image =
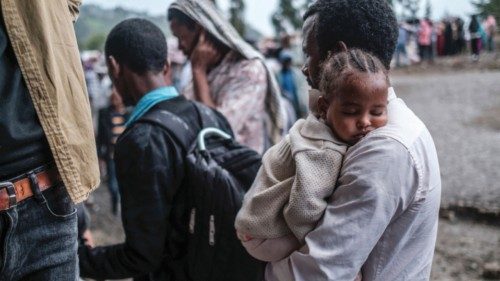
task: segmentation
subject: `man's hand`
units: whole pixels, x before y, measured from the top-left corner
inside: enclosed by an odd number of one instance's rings
[[[193,71],[200,71],[206,73],[210,68],[214,66],[220,61],[222,57],[222,53],[210,42],[206,39],[206,35],[205,31],[202,31],[198,42],[190,57],[191,63],[192,63]]]

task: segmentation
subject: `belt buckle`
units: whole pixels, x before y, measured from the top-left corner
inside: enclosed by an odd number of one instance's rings
[[[5,188],[7,192],[9,200],[9,205],[7,209],[10,209],[16,206],[17,206],[17,202],[14,184],[11,182],[0,182],[0,191]]]

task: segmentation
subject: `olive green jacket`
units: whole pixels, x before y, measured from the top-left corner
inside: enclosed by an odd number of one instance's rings
[[[81,0],[0,0],[5,26],[37,113],[49,144],[58,169],[70,196],[75,203],[85,200],[91,191],[99,185],[99,172],[95,142],[87,91],[73,24],[78,15]]]

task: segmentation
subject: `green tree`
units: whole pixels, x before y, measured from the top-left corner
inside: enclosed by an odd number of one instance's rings
[[[90,41],[97,41],[97,43],[92,43],[90,47],[99,49],[102,48],[102,44],[100,44],[98,38],[108,34],[112,27],[124,20],[130,18],[144,18],[150,20],[159,27],[168,37],[170,33],[167,20],[164,15],[152,16],[144,12],[139,12],[132,10],[125,10],[120,8],[112,9],[105,9],[100,6],[91,4],[85,4],[80,7],[80,15],[78,20],[75,25],[75,29],[80,49],[83,50],[87,50]],[[91,40],[91,36],[96,38]]]
[[[480,1],[471,1],[474,6],[475,6],[478,13],[482,15],[483,16],[493,15],[494,16],[499,20],[500,20],[500,0],[484,0]]]
[[[87,40],[87,41],[85,45],[85,49],[90,50],[98,50],[102,51],[104,48],[105,41],[107,36],[106,35],[105,33],[97,33],[93,35]]]
[[[306,4],[299,5],[301,1],[287,0],[280,0],[277,11],[273,14],[271,20],[274,28],[277,34],[286,30],[285,26],[289,26],[294,29],[299,29],[303,23],[301,13],[301,8],[306,7]]]
[[[231,0],[229,12],[230,12],[230,21],[231,23],[239,33],[239,34],[243,36],[245,35],[246,27],[244,20],[244,18],[245,4],[243,0]]]

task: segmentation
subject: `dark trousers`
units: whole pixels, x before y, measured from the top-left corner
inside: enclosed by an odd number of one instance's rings
[[[428,61],[432,61],[433,59],[433,50],[432,45],[419,45],[419,55],[421,59],[421,61],[427,60]]]
[[[475,39],[471,39],[471,46],[472,54],[475,55],[479,55],[480,53],[480,42],[481,38],[473,38]]]
[[[0,280],[78,280],[77,233],[77,216],[75,207],[62,184],[48,189],[41,194],[36,187],[31,187],[36,195],[23,201],[18,205],[8,210],[0,212]]]

